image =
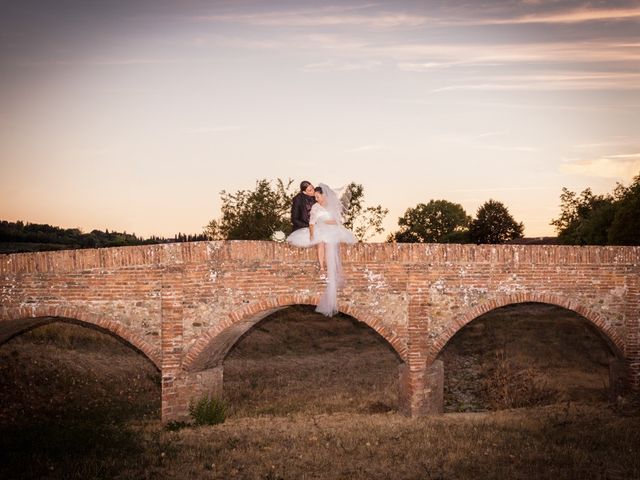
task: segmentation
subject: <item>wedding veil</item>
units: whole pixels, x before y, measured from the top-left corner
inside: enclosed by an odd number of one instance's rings
[[[326,204],[325,208],[341,226],[343,222],[343,215],[345,210],[345,206],[337,194],[336,191],[332,190],[329,186],[323,183],[320,183],[317,185],[321,188],[326,200]]]
[[[337,292],[343,283],[343,275],[340,254],[340,243],[327,243],[325,246],[326,262],[327,270],[326,288],[319,301],[316,311],[327,316],[332,316],[338,313],[337,302]],[[342,225],[343,220],[344,206],[334,190],[325,184],[321,183],[319,185],[326,200],[325,208],[339,225]]]

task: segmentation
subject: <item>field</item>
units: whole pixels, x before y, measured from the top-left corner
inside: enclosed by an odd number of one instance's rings
[[[348,317],[325,318],[302,306],[281,311],[260,323],[239,342],[225,361],[225,399],[229,406],[227,421],[221,425],[167,430],[159,422],[159,374],[146,359],[109,336],[72,324],[56,323],[25,333],[0,347],[0,478],[146,478],[343,479],[347,478],[448,479],[506,478],[513,479],[640,479],[640,415],[622,401],[609,403],[607,393],[609,351],[585,320],[569,311],[546,305],[527,304],[502,308],[479,318],[452,339],[440,356],[445,363],[445,416],[409,420],[397,413],[398,357],[374,331]]]

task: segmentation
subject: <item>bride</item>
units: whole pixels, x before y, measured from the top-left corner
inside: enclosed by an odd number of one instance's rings
[[[320,183],[315,189],[316,202],[313,206],[310,213],[309,227],[296,230],[287,238],[287,242],[298,247],[309,247],[313,245],[317,245],[318,258],[320,269],[323,273],[326,266],[326,276],[327,282],[325,291],[321,297],[316,311],[329,317],[337,313],[337,290],[343,283],[342,267],[340,257],[340,243],[347,243],[352,244],[358,242],[353,233],[342,225],[342,216],[344,208],[334,191],[324,184]]]

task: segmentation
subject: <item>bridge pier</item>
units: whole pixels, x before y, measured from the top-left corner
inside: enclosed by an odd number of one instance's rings
[[[400,386],[399,405],[401,413],[411,417],[416,417],[439,414],[443,414],[444,372],[444,365],[442,361],[436,360],[431,364],[416,368],[412,367],[407,364],[400,365]]]
[[[189,406],[191,402],[196,402],[204,395],[221,397],[223,390],[223,365],[209,369],[196,372],[185,372],[184,370],[165,373],[163,371],[162,382],[162,422],[165,423],[172,421],[185,421],[189,420]]]

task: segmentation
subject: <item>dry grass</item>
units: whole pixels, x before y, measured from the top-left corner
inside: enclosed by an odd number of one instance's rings
[[[526,305],[498,310],[472,323],[452,340],[440,357],[445,361],[447,410],[477,411],[416,420],[397,414],[397,369],[399,361],[394,352],[370,329],[347,318],[325,319],[302,307],[286,310],[262,322],[238,343],[225,362],[225,397],[232,407],[227,421],[221,425],[184,429],[173,433],[162,429],[158,417],[159,397],[158,374],[144,358],[109,337],[75,326],[52,326],[20,336],[0,348],[0,478],[339,479],[452,479],[629,479],[640,478],[640,417],[619,415],[604,402],[608,352],[581,319],[563,310],[537,305]],[[487,412],[503,387],[503,405],[513,401],[514,394],[523,395],[535,380],[545,395],[532,402],[540,405],[527,408]],[[532,404],[530,389],[523,399]]]
[[[224,384],[225,397],[231,408],[230,415],[237,417],[264,415],[285,415],[303,412],[314,414],[343,412],[364,413],[397,410],[398,398],[398,368],[400,360],[390,347],[370,328],[349,318],[340,316],[329,320],[306,307],[295,307],[275,315],[260,324],[236,345],[225,361]]]

